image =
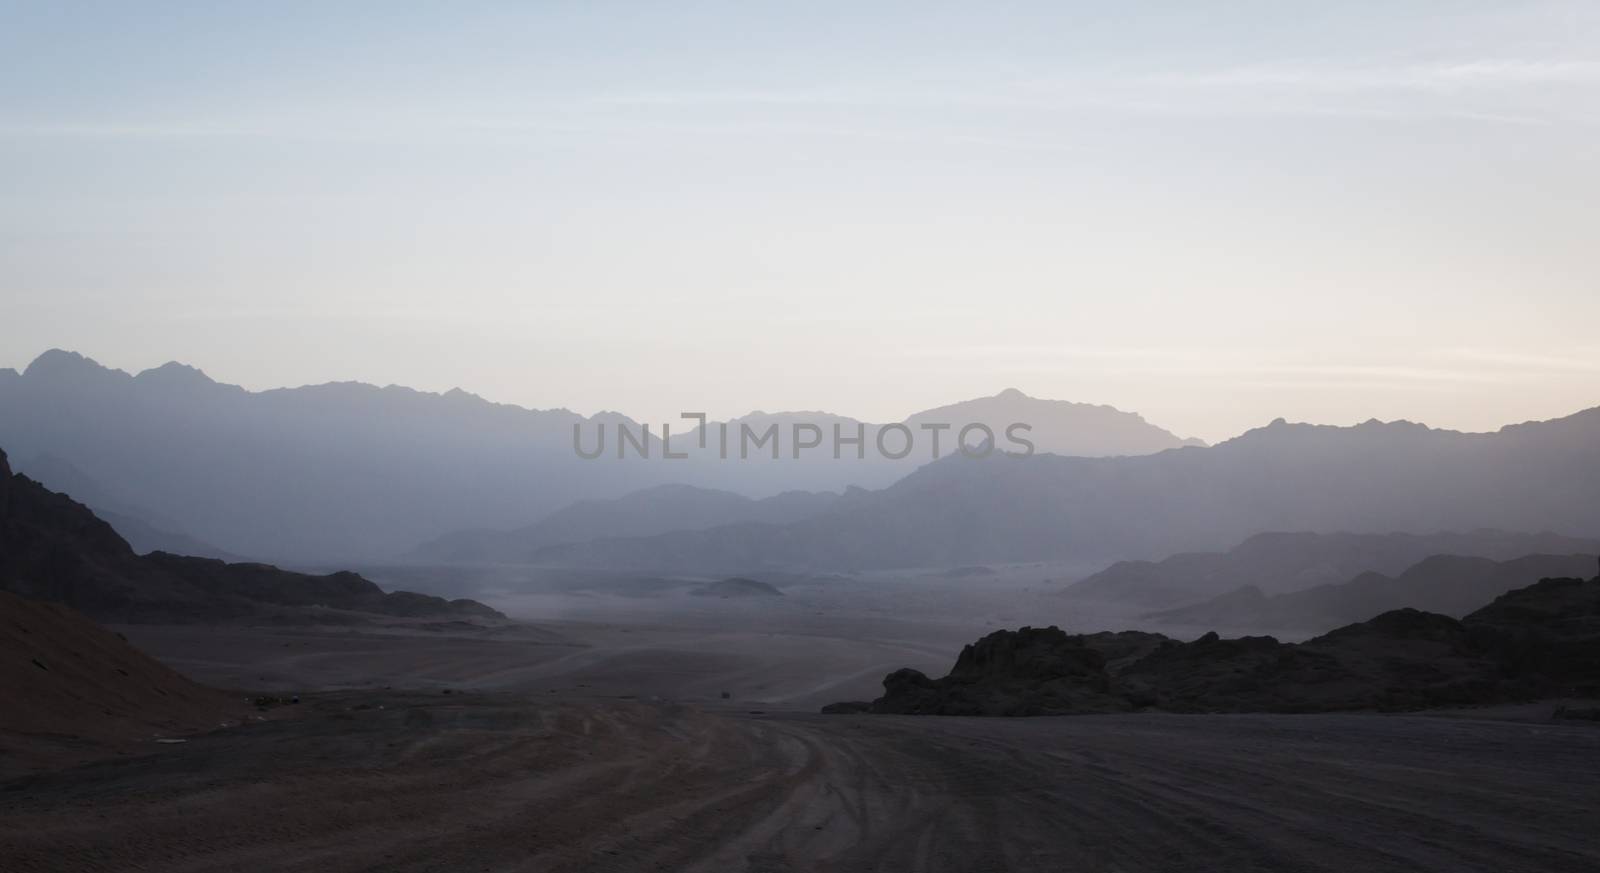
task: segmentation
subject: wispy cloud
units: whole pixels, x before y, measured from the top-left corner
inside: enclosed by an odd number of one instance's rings
[[[1466,356],[1445,352],[1420,353],[1413,358],[1376,362],[1309,360],[1286,349],[1238,347],[1216,348],[1190,347],[997,346],[976,345],[944,348],[928,347],[901,352],[937,369],[942,364],[952,371],[1022,374],[1059,373],[1075,370],[1092,370],[1096,375],[1135,379],[1202,380],[1211,385],[1226,384],[1253,387],[1434,387],[1519,384],[1538,381],[1544,374],[1530,371],[1529,367],[1564,365],[1576,371],[1583,368],[1583,361],[1513,354]]]
[[[729,89],[638,88],[484,102],[469,110],[418,102],[387,105],[263,107],[210,117],[0,118],[0,136],[20,138],[151,139],[267,138],[321,141],[393,141],[417,139],[526,138],[572,135],[799,136],[1040,149],[1060,147],[1051,128],[1063,120],[1109,114],[1181,118],[1316,117],[1398,122],[1435,119],[1506,125],[1600,122],[1600,60],[1487,57],[1428,62],[1340,62],[1315,60],[1227,67],[1142,70],[1084,67],[1048,76],[947,78],[943,83],[858,82]]]
[[[1407,122],[1437,120],[1499,125],[1541,125],[1596,121],[1587,96],[1600,88],[1600,59],[1475,58],[1424,63],[1408,62],[1337,63],[1312,60],[1280,64],[1145,71],[1078,69],[1053,76],[994,81],[976,78],[940,87],[857,86],[784,89],[618,91],[582,99],[592,109],[661,113],[705,111],[735,113],[877,109],[889,111],[965,110],[969,119],[983,120],[984,113],[1026,110],[1044,124],[1065,114],[1116,114],[1175,118],[1295,117]],[[1565,87],[1566,97],[1551,92]]]
[[[1144,80],[1159,86],[1193,88],[1273,89],[1328,92],[1407,91],[1439,91],[1555,85],[1600,85],[1600,61],[1570,60],[1482,59],[1466,61],[1423,64],[1343,64],[1309,63],[1247,66],[1205,71],[1175,71],[1147,75]]]
[[[1509,369],[1575,373],[1600,373],[1600,349],[1585,349],[1583,354],[1554,355],[1485,349],[1460,348],[1440,350],[1434,354],[1439,357]]]

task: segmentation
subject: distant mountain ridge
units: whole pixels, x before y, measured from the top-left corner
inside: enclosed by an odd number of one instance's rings
[[[752,524],[550,547],[534,556],[541,562],[559,565],[648,568],[661,572],[741,573],[775,569],[873,569],[952,566],[1039,560],[1106,561],[1225,548],[1265,529],[1375,533],[1494,529],[1592,536],[1600,520],[1600,408],[1559,419],[1515,425],[1485,435],[1439,430],[1408,422],[1371,422],[1351,427],[1288,424],[1282,420],[1212,447],[1187,447],[1146,456],[1082,458],[1049,455],[981,462],[954,457],[926,465],[887,488],[862,495],[809,519],[781,526]]]
[[[1562,555],[1533,554],[1505,561],[1455,555],[1432,555],[1395,576],[1369,571],[1344,582],[1268,596],[1252,584],[1195,605],[1149,614],[1148,618],[1167,623],[1220,628],[1325,631],[1396,609],[1409,608],[1459,618],[1483,603],[1542,578],[1579,578],[1596,570],[1598,546],[1583,553]]]
[[[1013,387],[992,396],[965,401],[917,413],[907,418],[907,424],[980,422],[985,424],[998,435],[1003,435],[1009,423],[1024,422],[1031,426],[1028,436],[1037,452],[1075,457],[1102,457],[1151,454],[1184,446],[1205,446],[1204,442],[1195,438],[1182,439],[1146,421],[1141,415],[1108,406],[1029,397]]]
[[[851,486],[884,487],[926,460],[918,454],[901,461],[843,458],[819,451],[795,461],[786,450],[778,460],[718,461],[709,447],[682,461],[661,458],[660,422],[650,423],[649,460],[615,458],[617,426],[640,434],[643,425],[615,412],[585,416],[563,409],[535,410],[487,401],[458,388],[441,394],[347,382],[254,392],[213,381],[196,368],[174,362],[131,375],[71,352],[51,350],[21,372],[0,373],[0,441],[20,459],[49,454],[71,463],[111,495],[137,495],[138,506],[172,525],[138,517],[151,528],[181,534],[220,552],[309,564],[392,559],[426,541],[459,531],[522,529],[578,501],[611,499],[654,486],[679,483],[761,498],[791,491],[842,491]],[[1049,408],[1057,433],[1035,429],[1038,445],[1073,446],[1095,454],[1161,450],[1185,441],[1138,418],[1106,407],[1053,404],[1006,391],[974,411],[1007,418]],[[573,450],[575,426],[589,439],[603,425],[611,436],[605,457],[585,461]],[[698,442],[685,422],[674,422],[674,450]],[[749,420],[790,419],[794,414],[772,413]]]
[[[553,513],[534,525],[507,531],[480,530],[455,533],[422,544],[406,557],[419,562],[509,564],[529,562],[540,549],[561,544],[582,543],[610,537],[643,537],[680,530],[696,530],[744,522],[783,524],[819,514],[841,498],[837,493],[793,491],[758,500],[732,493],[679,484],[657,486],[614,499],[580,501]]]
[[[1180,553],[1158,561],[1123,561],[1068,586],[1062,593],[1152,607],[1171,607],[1181,603],[1193,603],[1248,587],[1268,595],[1309,589],[1319,585],[1342,583],[1363,573],[1398,574],[1435,554],[1504,561],[1530,554],[1567,554],[1600,551],[1600,539],[1569,537],[1551,533],[1531,534],[1486,529],[1464,532],[1359,534],[1355,533],[1265,532],[1252,536],[1225,552]]]
[[[105,368],[77,354],[53,351],[40,356],[18,379],[0,385],[0,443],[23,458],[47,452],[66,460],[114,494],[138,495],[139,504],[181,524],[184,533],[231,552],[288,560],[336,562],[346,555],[385,555],[418,542],[423,531],[435,534],[505,518],[530,519],[591,492],[625,493],[660,465],[585,464],[571,453],[572,424],[593,420],[564,411],[536,412],[491,404],[460,392],[441,395],[347,383],[253,392],[211,381],[192,368],[171,364],[133,375]]]

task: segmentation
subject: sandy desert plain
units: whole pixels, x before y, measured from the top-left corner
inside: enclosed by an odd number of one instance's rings
[[[156,744],[153,737],[65,768],[5,773],[0,792],[0,868],[7,870],[785,871],[1218,870],[1593,870],[1600,867],[1595,798],[1600,784],[1600,730],[1590,723],[1550,721],[1551,704],[1419,714],[1230,715],[1116,714],[1011,719],[818,714],[823,703],[876,696],[883,674],[906,665],[941,676],[964,644],[995,628],[1055,624],[1074,631],[1127,626],[1130,618],[1060,595],[1060,582],[1080,569],[1028,564],[977,577],[941,574],[777,579],[782,596],[695,596],[692,581],[532,571],[361,568],[385,586],[444,587],[482,599],[516,620],[495,627],[436,621],[361,627],[116,626],[130,642],[197,681],[238,691],[239,711],[221,727]],[[261,710],[246,703],[246,694],[301,699]]]

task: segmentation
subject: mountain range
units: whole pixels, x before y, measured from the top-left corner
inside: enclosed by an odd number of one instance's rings
[[[1342,583],[1320,585],[1303,590],[1270,595],[1251,584],[1195,605],[1151,613],[1148,617],[1159,622],[1213,628],[1242,628],[1256,630],[1326,631],[1394,609],[1413,608],[1457,618],[1493,598],[1540,578],[1581,577],[1596,570],[1596,547],[1581,553],[1557,555],[1531,554],[1505,561],[1442,554],[1430,556],[1395,576],[1368,571]]]
[[[925,465],[887,488],[858,495],[810,518],[783,525],[753,523],[546,547],[534,553],[535,562],[567,566],[647,568],[660,572],[741,573],[772,569],[867,569],[951,566],[1047,560],[1111,561],[1225,549],[1260,531],[1278,530],[1426,533],[1443,530],[1548,531],[1567,536],[1593,536],[1600,521],[1600,408],[1559,419],[1507,426],[1494,433],[1460,433],[1403,421],[1343,427],[1276,422],[1214,446],[1181,448],[1143,456],[1088,458],[1049,455],[981,461],[954,456]]]
[[[257,392],[214,382],[193,368],[174,363],[132,376],[69,352],[48,352],[22,372],[0,372],[0,441],[46,480],[58,475],[149,548],[324,565],[347,559],[517,563],[723,575],[776,570],[859,570],[1055,560],[1104,563],[1226,549],[1261,531],[1431,534],[1485,529],[1591,537],[1600,514],[1600,408],[1487,433],[1459,433],[1400,420],[1344,427],[1276,422],[1213,446],[1193,445],[1131,414],[1104,407],[1041,400],[1013,391],[909,416],[905,431],[939,420],[986,423],[998,435],[1008,420],[1031,421],[1038,454],[975,460],[953,453],[934,461],[834,458],[831,453],[721,460],[686,430],[687,459],[641,458],[583,460],[573,450],[574,429],[640,428],[624,415],[532,410],[492,403],[457,389],[442,395],[349,382]],[[759,413],[734,422],[762,428],[805,421],[828,426],[854,421],[825,413]],[[1426,554],[1369,566],[1333,565],[1308,583],[1339,582],[1365,570],[1395,574]],[[1539,548],[1493,558],[1575,549]]]
[[[583,500],[552,513],[535,524],[512,530],[479,530],[458,532],[423,543],[405,557],[411,560],[428,563],[459,564],[526,564],[544,547],[618,537],[646,537],[678,530],[698,530],[741,523],[782,524],[818,515],[842,499],[834,492],[791,491],[758,500],[730,492],[681,484],[660,485],[610,500]]]
[[[536,410],[492,402],[458,389],[440,394],[346,382],[256,392],[216,382],[197,369],[176,362],[132,375],[74,353],[52,349],[22,371],[0,370],[0,445],[8,446],[20,469],[36,469],[48,486],[53,470],[74,470],[63,490],[91,482],[96,509],[125,518],[128,535],[152,545],[183,536],[201,552],[307,564],[393,559],[432,539],[464,530],[521,530],[578,501],[611,499],[658,485],[685,484],[761,499],[796,490],[824,492],[887,486],[928,460],[921,450],[896,461],[871,452],[835,460],[828,445],[795,460],[785,432],[779,459],[758,453],[746,460],[717,458],[712,440],[703,451],[689,421],[674,422],[673,448],[691,455],[683,460],[662,458],[659,421],[644,441],[649,458],[616,459],[617,427],[638,436],[645,426],[616,412],[584,416],[564,409]],[[999,432],[1010,422],[1031,422],[1038,449],[1102,455],[1158,451],[1190,443],[1131,414],[1107,407],[1036,399],[1010,392],[911,416],[913,425],[948,415],[955,426],[984,421]],[[848,425],[856,420],[825,413],[757,413],[733,422],[759,428],[802,421]],[[606,456],[584,461],[574,450],[575,427],[587,444],[604,427],[610,439]],[[871,441],[881,425],[861,424]]]
[[[1265,596],[1342,583],[1362,574],[1399,574],[1431,556],[1445,555],[1506,561],[1527,555],[1600,552],[1600,539],[1482,529],[1467,532],[1360,534],[1355,533],[1265,532],[1250,537],[1225,552],[1192,552],[1172,555],[1159,561],[1121,561],[1065,588],[1064,594],[1154,608],[1188,605],[1241,589],[1256,589]],[[1377,608],[1356,618],[1382,611]]]

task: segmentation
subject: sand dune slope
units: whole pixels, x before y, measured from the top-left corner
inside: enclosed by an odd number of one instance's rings
[[[248,710],[242,698],[199,686],[136,649],[120,636],[65,606],[28,600],[0,590],[0,687],[4,687],[6,703],[0,713],[0,776],[19,771],[22,764],[41,766],[87,759],[113,751],[124,751],[151,743],[152,739],[214,728]]]

